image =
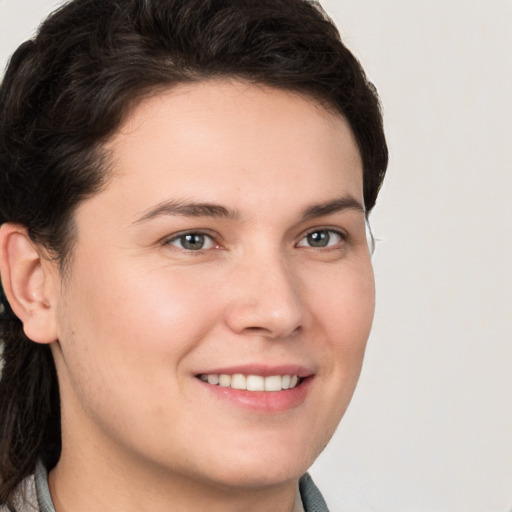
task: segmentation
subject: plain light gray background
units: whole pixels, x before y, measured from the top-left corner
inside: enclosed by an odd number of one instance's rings
[[[345,42],[360,59],[382,97],[391,158],[388,178],[372,218],[373,229],[379,241],[374,259],[377,284],[377,313],[358,390],[348,412],[330,446],[311,470],[334,512],[507,512],[512,510],[512,322],[512,150],[512,0],[410,0],[323,0],[323,5],[339,25]],[[0,66],[23,39],[30,35],[43,16],[59,2],[49,0],[0,0]]]

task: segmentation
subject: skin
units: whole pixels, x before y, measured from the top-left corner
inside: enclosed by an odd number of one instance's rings
[[[361,158],[349,126],[341,115],[326,110],[311,99],[294,93],[232,81],[214,81],[180,86],[153,94],[134,109],[107,147],[114,176],[104,190],[81,204],[76,213],[77,240],[65,278],[54,263],[42,259],[35,282],[45,314],[33,326],[26,314],[25,330],[35,342],[51,343],[61,390],[63,433],[63,456],[50,476],[51,491],[58,512],[139,510],[292,511],[297,482],[330,439],[348,405],[358,378],[374,312],[374,280],[365,232]],[[222,397],[196,378],[209,369],[248,365],[298,365],[309,373],[307,393],[299,403],[278,411],[258,410]],[[171,202],[220,204],[231,215],[174,213],[160,206]],[[207,234],[203,250],[184,249],[180,237],[184,231]],[[310,231],[331,237],[327,246],[310,246]],[[19,231],[10,248],[11,260],[24,249]],[[331,203],[331,211],[310,208]]]

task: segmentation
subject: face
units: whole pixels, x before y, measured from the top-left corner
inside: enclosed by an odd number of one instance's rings
[[[300,477],[327,443],[347,407],[358,378],[374,309],[374,284],[366,236],[362,194],[362,162],[350,128],[341,116],[327,111],[311,99],[288,92],[236,82],[216,81],[180,86],[146,99],[138,105],[106,148],[114,173],[106,189],[81,204],[76,213],[77,236],[67,277],[62,280],[55,312],[59,340],[53,347],[61,386],[64,450],[81,448],[92,457],[139,462],[172,476],[231,486],[264,486]]]

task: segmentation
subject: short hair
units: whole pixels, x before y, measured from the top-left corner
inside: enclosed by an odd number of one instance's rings
[[[219,78],[232,78],[304,94],[346,118],[355,137],[363,162],[363,190],[366,212],[373,208],[386,171],[388,156],[378,96],[353,54],[343,45],[337,28],[315,1],[296,0],[71,0],[44,21],[35,37],[23,43],[12,56],[0,89],[0,223],[11,222],[26,226],[31,239],[64,265],[74,240],[73,214],[78,204],[99,191],[108,182],[109,170],[103,147],[135,105],[148,94],[180,84]],[[33,471],[37,457],[43,457],[51,468],[60,455],[60,418],[58,383],[49,346],[30,342],[2,292],[1,337],[4,348],[4,364],[0,385],[0,501],[9,502],[18,483]]]

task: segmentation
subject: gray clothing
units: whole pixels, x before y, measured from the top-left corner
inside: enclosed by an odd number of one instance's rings
[[[55,512],[48,485],[48,477],[46,469],[42,463],[38,461],[35,473],[20,484],[19,491],[19,498],[16,504],[15,510],[11,510],[6,506],[0,505],[0,512]],[[299,486],[299,490],[304,509],[304,512],[329,512],[328,508],[321,494],[308,473],[300,479]]]

